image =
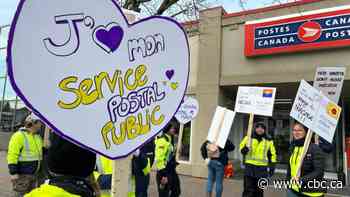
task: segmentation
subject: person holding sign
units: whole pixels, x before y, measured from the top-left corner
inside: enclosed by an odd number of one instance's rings
[[[163,135],[157,138],[155,142],[155,159],[157,171],[157,182],[159,197],[179,197],[181,193],[180,185],[180,181],[178,175],[176,171],[176,167],[178,164],[175,157],[174,137],[177,133],[177,127],[171,123],[167,123],[169,124],[163,129]]]
[[[13,190],[14,196],[23,196],[24,194],[29,192],[36,187],[38,179],[38,174],[41,167],[43,147],[43,143],[41,137],[37,133],[40,129],[42,125],[40,119],[33,114],[31,114],[24,120],[24,128],[22,128],[11,136],[8,148],[7,160],[8,164],[9,172],[11,176],[11,181],[13,186]]]
[[[202,146],[201,147],[201,153],[204,160],[205,160],[208,165],[208,175],[207,192],[207,196],[210,197],[212,196],[212,194],[213,185],[216,181],[216,197],[221,197],[222,195],[223,190],[224,170],[225,167],[228,163],[228,152],[234,151],[235,147],[231,141],[227,139],[225,146],[223,149],[214,144],[209,142],[209,141],[204,142]]]
[[[307,132],[307,128],[300,123],[295,123],[292,130],[293,140],[290,149],[290,156],[289,163],[287,171],[287,180],[291,180],[292,186],[287,192],[287,197],[310,196],[323,196],[325,191],[321,188],[311,188],[308,186],[312,186],[315,184],[309,184],[310,182],[317,181],[322,181],[324,173],[325,158],[324,154],[320,148],[315,144],[310,144],[305,157],[303,161],[301,159],[304,147],[304,144]],[[302,162],[301,171],[300,177],[298,174],[298,165],[301,161]]]
[[[254,127],[254,132],[252,136],[252,140],[250,149],[247,145],[248,143],[248,136],[244,137],[240,144],[240,150],[245,158],[245,162],[244,189],[242,196],[245,197],[263,197],[263,190],[258,187],[258,182],[260,178],[265,178],[270,177],[274,174],[276,159],[277,157],[275,147],[272,139],[266,133],[266,125],[261,122],[257,122]]]

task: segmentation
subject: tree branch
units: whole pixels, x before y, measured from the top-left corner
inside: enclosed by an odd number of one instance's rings
[[[166,10],[174,4],[178,2],[180,0],[163,0],[163,1],[158,9],[156,14],[158,15],[162,15]]]

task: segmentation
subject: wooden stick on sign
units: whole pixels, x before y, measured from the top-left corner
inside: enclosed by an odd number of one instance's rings
[[[254,119],[254,114],[252,113],[250,113],[248,126],[247,135],[248,139],[247,146],[249,148],[251,147],[252,139],[252,134]]]
[[[111,194],[112,197],[124,197],[128,196],[129,188],[129,179],[131,179],[131,164],[132,154],[127,157],[122,159],[116,160],[113,161],[113,173],[112,177]]]
[[[182,141],[184,128],[184,124],[180,124],[180,129],[179,133],[177,146],[176,153],[176,160],[179,161],[180,153],[180,151],[182,147]]]
[[[309,129],[307,134],[305,140],[303,148],[303,150],[300,161],[298,164],[297,171],[297,177],[300,178],[301,173],[301,169],[303,162],[304,159],[308,150],[310,144],[312,139],[313,132]]]

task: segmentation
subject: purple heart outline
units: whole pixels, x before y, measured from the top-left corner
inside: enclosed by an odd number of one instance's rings
[[[165,73],[167,78],[170,80],[171,80],[175,73],[175,72],[172,68],[171,70],[167,70]]]
[[[113,51],[117,50],[120,45],[124,35],[124,31],[123,30],[117,23],[111,23],[106,26],[99,26],[95,28],[93,35],[93,39],[96,44],[108,53],[115,52]]]

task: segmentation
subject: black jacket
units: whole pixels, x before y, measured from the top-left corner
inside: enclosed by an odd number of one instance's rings
[[[301,192],[325,192],[326,190],[327,189],[317,188],[308,188],[308,185],[307,185],[309,181],[323,181],[324,171],[325,162],[325,158],[324,154],[320,148],[316,145],[314,144],[310,144],[309,148],[303,162],[301,169],[301,173],[300,180],[302,183],[301,188]],[[290,154],[288,155],[292,155],[293,151],[296,146],[302,146],[303,142],[302,140],[302,143],[296,144],[298,143],[293,142],[290,148]],[[291,170],[289,162],[288,161],[287,176],[287,180],[291,180]],[[313,182],[309,184],[313,185]]]
[[[224,149],[223,149],[219,147],[220,154],[219,158],[215,159],[211,159],[213,160],[217,160],[223,164],[224,166],[228,164],[228,152],[234,151],[235,147],[231,141],[229,140],[227,140],[225,145]],[[208,158],[207,152],[207,148],[206,148],[209,141],[206,141],[202,144],[201,149],[201,154],[204,160]]]

